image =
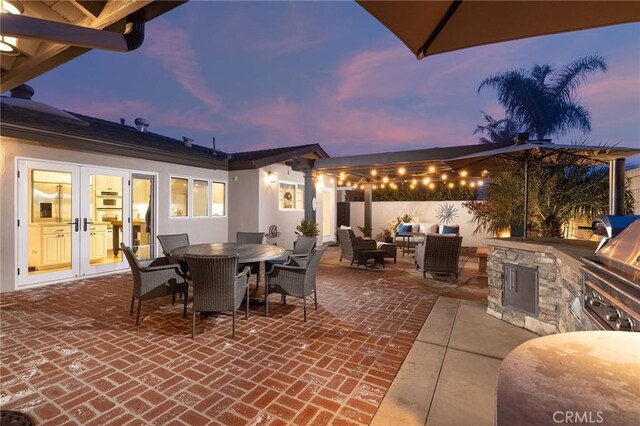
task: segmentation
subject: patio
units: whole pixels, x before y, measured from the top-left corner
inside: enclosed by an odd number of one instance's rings
[[[252,307],[250,321],[238,320],[236,339],[230,339],[230,315],[223,314],[207,320],[205,328],[200,320],[195,342],[190,337],[190,320],[182,318],[180,304],[170,305],[169,298],[145,301],[141,326],[137,329],[128,313],[131,284],[128,273],[2,295],[2,342],[1,399],[4,409],[20,410],[33,416],[39,424],[369,424],[390,387],[396,389],[403,384],[398,372],[418,336],[439,295],[486,302],[486,278],[477,274],[477,258],[461,256],[464,265],[460,279],[424,280],[408,257],[381,269],[365,271],[338,264],[339,248],[331,248],[323,260],[318,279],[319,311],[311,311],[307,324],[302,321],[301,300],[291,300],[283,307],[274,296],[269,318],[263,318],[263,307]],[[441,323],[435,318],[426,324],[419,341],[439,334],[426,328]],[[446,334],[447,324],[435,327]]]

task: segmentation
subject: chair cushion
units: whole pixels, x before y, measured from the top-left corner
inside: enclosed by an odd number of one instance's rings
[[[418,231],[426,234],[431,233],[437,233],[438,231],[438,224],[430,223],[424,222],[426,223],[421,223],[419,224],[420,230]]]
[[[341,229],[345,229],[350,230],[353,229],[349,226],[346,226],[342,225],[338,228]]]
[[[397,228],[397,232],[412,232],[412,225],[410,224],[399,224]]]
[[[449,234],[458,235],[459,233],[459,225],[441,225],[440,232],[442,234]]]

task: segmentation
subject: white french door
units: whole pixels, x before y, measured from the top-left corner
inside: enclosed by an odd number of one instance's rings
[[[80,205],[81,229],[80,235],[81,259],[81,275],[103,273],[128,268],[126,261],[120,249],[121,241],[129,246],[130,216],[130,209],[129,172],[118,170],[85,167],[81,166],[81,190]]]
[[[121,241],[129,244],[130,235],[129,172],[42,161],[19,160],[17,202],[18,209],[17,256],[18,261],[17,282],[19,286],[62,281],[86,275],[110,272],[127,268],[122,253],[113,246]]]

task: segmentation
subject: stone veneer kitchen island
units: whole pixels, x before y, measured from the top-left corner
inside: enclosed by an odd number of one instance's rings
[[[488,284],[488,314],[541,335],[575,331],[596,330],[600,329],[595,321],[584,313],[582,305],[582,285],[580,271],[581,257],[593,255],[597,244],[593,241],[575,240],[568,240],[556,238],[496,238],[488,240],[489,251],[487,264]],[[520,265],[537,271],[538,282],[537,291],[537,316],[505,305],[505,265]]]

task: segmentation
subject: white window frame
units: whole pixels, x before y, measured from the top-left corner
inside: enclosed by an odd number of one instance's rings
[[[169,184],[168,211],[170,220],[182,220],[191,218],[191,200],[187,200],[186,206],[187,208],[187,214],[183,216],[173,216],[172,213],[172,179],[182,179],[187,180],[187,197],[191,198],[191,177],[187,176],[175,175],[169,175]]]
[[[210,212],[209,213],[209,217],[214,218],[226,218],[228,213],[228,182],[221,180],[210,179],[210,191],[209,208]],[[224,215],[214,215],[211,206],[213,202],[213,184],[224,184],[224,196],[223,207]]]
[[[305,187],[304,183],[296,183],[295,200],[295,210],[300,211],[304,211],[304,199]],[[302,200],[298,200],[298,187],[301,187],[303,196],[302,195]],[[298,201],[300,201],[301,208],[298,208]]]
[[[281,211],[297,211],[296,208],[296,192],[297,188],[296,187],[297,183],[287,181],[279,180],[278,183],[278,190],[277,194],[278,210]],[[281,186],[282,184],[291,185],[293,186],[293,207],[291,208],[283,208],[282,205],[280,197],[281,193]]]
[[[191,194],[190,207],[190,217],[195,218],[206,218],[211,216],[210,212],[211,208],[210,203],[211,205],[211,197],[210,188],[212,188],[211,179],[206,178],[190,177],[189,187],[191,188],[190,196]],[[205,215],[200,215],[196,216],[195,213],[194,204],[195,198],[193,192],[195,185],[195,181],[206,182],[207,184],[207,203],[206,205],[207,211]]]

